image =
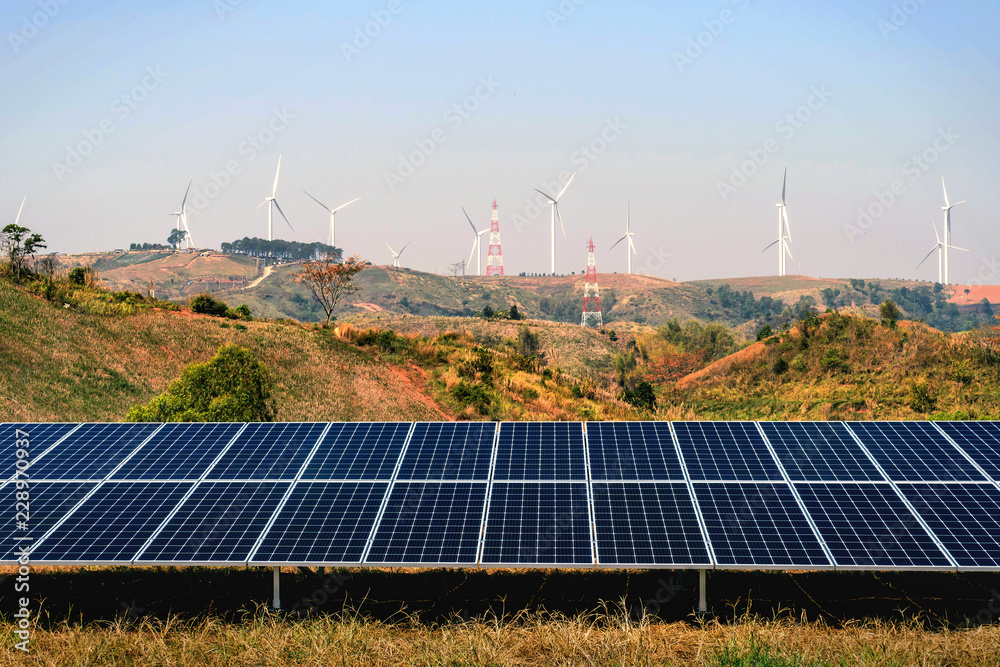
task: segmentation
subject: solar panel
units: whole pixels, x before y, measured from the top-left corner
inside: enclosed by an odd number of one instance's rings
[[[488,480],[496,428],[495,423],[485,422],[446,423],[419,423],[414,426],[414,431],[402,460],[397,479],[408,480]]]
[[[289,487],[288,482],[201,482],[135,560],[145,563],[219,563],[238,564],[246,561]]]
[[[129,424],[107,424],[93,423],[83,425],[55,447],[44,457],[34,463],[29,470],[35,480],[101,480],[162,425],[151,423]]]
[[[760,422],[764,433],[789,477],[792,481],[883,481],[883,476],[855,440],[848,429],[841,422]]]
[[[182,499],[193,483],[171,482],[105,482],[47,538],[38,544],[31,557],[33,561],[41,563],[77,563],[81,562],[115,564],[129,564],[140,549]]]
[[[930,422],[853,422],[848,426],[872,455],[892,481],[985,481],[984,477]]]
[[[899,488],[931,530],[962,568],[975,568],[1000,569],[1000,492],[993,485],[981,484],[900,484]]]
[[[587,424],[587,440],[589,452],[591,477],[595,480],[685,480],[668,422],[593,422]]]
[[[300,482],[296,485],[253,557],[253,564],[291,563],[298,564],[355,565],[360,564],[369,537],[389,486],[387,482]]]
[[[711,560],[686,483],[596,483],[592,485],[593,493],[598,564],[633,567],[650,566],[711,567]]]
[[[719,566],[753,568],[828,568],[831,564],[787,484],[698,483],[693,485],[699,508],[705,523],[715,560]]]
[[[291,480],[296,477],[306,459],[326,427],[325,423],[251,423],[240,435],[219,461],[208,473],[207,479],[248,480]]]
[[[141,450],[114,473],[112,480],[179,480],[200,478],[223,449],[244,425],[240,423],[215,424],[209,423],[168,423],[154,435]]]
[[[476,561],[487,483],[409,482],[394,485],[373,538],[371,548],[365,562],[372,565],[474,565]]]
[[[587,496],[587,485],[583,483],[493,483],[489,508],[489,515],[486,523],[482,563],[493,565],[513,565],[589,566],[593,564],[590,521]]]
[[[7,484],[0,492],[7,519],[0,524],[0,542],[3,546],[0,552],[0,562],[10,562],[17,559],[15,552],[20,545],[30,546],[48,531],[97,485],[93,482],[32,482],[28,490],[29,494],[27,517],[27,531],[18,526],[21,518],[17,516],[16,497],[17,490],[14,484]],[[30,536],[34,541],[18,540],[17,537]]]
[[[996,481],[1000,481],[1000,422],[935,422],[939,427],[960,446],[963,451],[967,454]]]
[[[303,474],[301,479],[352,480],[391,479],[411,427],[411,423],[345,423],[332,425]]]
[[[28,449],[30,461],[35,461],[42,456],[45,451],[62,437],[78,426],[74,423],[2,423],[0,427],[0,446],[7,451],[14,452],[16,448],[16,442],[19,438],[18,433],[20,431],[28,434]],[[13,455],[4,459],[0,472],[5,480],[14,475],[16,460]]]
[[[494,479],[499,480],[587,480],[582,423],[564,422],[520,422],[501,424],[498,442]]]
[[[684,463],[692,480],[715,481],[783,481],[782,475],[754,422],[675,422],[674,426]]]
[[[949,561],[917,519],[897,495],[889,484],[826,484],[811,483],[795,485],[817,528],[830,550],[838,567],[857,568],[920,568],[951,567]]]

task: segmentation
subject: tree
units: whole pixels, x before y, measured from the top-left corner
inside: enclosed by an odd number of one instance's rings
[[[524,315],[518,309],[516,304],[512,304],[509,310],[508,319],[514,321],[519,321],[525,319]]]
[[[167,240],[170,245],[176,250],[179,244],[185,239],[186,235],[184,231],[177,229],[173,229],[168,236]]]
[[[248,422],[271,421],[275,415],[270,401],[273,381],[269,371],[249,350],[233,345],[222,346],[214,358],[206,363],[194,363],[185,368],[180,377],[169,385],[167,392],[156,397],[147,405],[133,407],[125,419],[134,422]]]
[[[879,310],[883,323],[890,328],[895,328],[898,320],[901,315],[901,312],[897,305],[891,300],[887,300],[881,304]]]
[[[358,291],[358,287],[353,282],[354,277],[366,268],[366,263],[357,255],[350,257],[346,262],[338,262],[334,255],[326,254],[321,259],[304,263],[301,271],[296,278],[296,282],[306,285],[326,313],[326,323],[330,322],[334,310],[342,298]]]
[[[26,269],[26,258],[34,255],[37,250],[48,247],[40,234],[29,234],[30,229],[12,223],[4,227],[0,234],[0,246],[8,259],[10,272],[19,280]]]

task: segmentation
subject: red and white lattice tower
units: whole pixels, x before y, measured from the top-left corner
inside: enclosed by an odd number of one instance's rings
[[[589,253],[588,258],[583,311],[581,326],[589,326],[591,322],[598,328],[603,328],[603,321],[601,309],[595,257],[595,247],[591,237],[588,246]]]
[[[499,228],[498,211],[498,205],[495,199],[493,205],[493,209],[487,267],[487,276],[504,276],[503,260]]]

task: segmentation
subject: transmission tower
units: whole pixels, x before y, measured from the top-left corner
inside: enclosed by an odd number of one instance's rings
[[[603,328],[603,321],[601,309],[595,257],[595,247],[591,237],[587,247],[589,251],[583,310],[581,326],[589,326],[592,321],[597,328]]]
[[[488,252],[487,276],[504,276],[503,258],[502,254],[499,228],[498,211],[498,204],[494,199],[491,227],[489,251]]]

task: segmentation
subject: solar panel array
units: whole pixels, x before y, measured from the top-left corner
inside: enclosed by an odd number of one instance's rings
[[[27,432],[31,453],[27,484],[16,482],[13,456],[0,492],[10,517],[2,525],[0,562],[12,563],[21,544],[31,544],[31,561],[38,564],[277,565],[654,568],[1000,570],[1000,423],[680,422],[551,423],[8,424],[0,424],[0,439]],[[17,507],[27,487],[30,507]]]

